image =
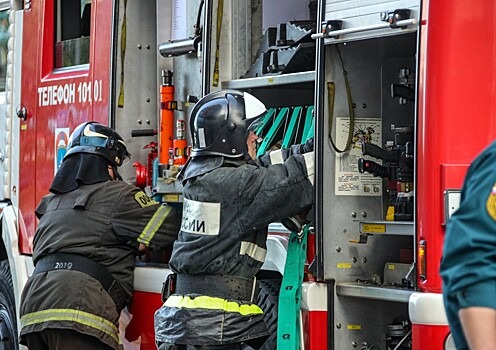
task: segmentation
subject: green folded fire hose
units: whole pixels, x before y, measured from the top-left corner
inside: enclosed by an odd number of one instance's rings
[[[269,149],[275,137],[280,129],[284,123],[283,122],[286,118],[289,112],[289,107],[284,107],[279,110],[269,130],[265,136],[263,136],[263,141],[257,152],[257,157],[262,155],[266,153]]]
[[[286,261],[279,295],[278,310],[277,339],[277,350],[296,350],[300,348],[300,307],[307,248],[307,240],[310,224],[305,224],[300,232],[290,232]],[[303,107],[293,107],[291,116],[288,122],[288,126],[284,133],[282,144],[282,148],[290,148],[292,140],[303,143],[314,136],[314,106],[307,106],[301,136],[301,142],[298,138],[298,130],[300,126],[303,113]],[[257,156],[264,154],[270,147],[289,114],[289,108],[283,107],[277,113],[275,108],[270,109],[256,130],[256,134],[264,139],[257,152]]]
[[[297,129],[298,129],[301,116],[303,107],[299,106],[295,107],[294,106],[291,116],[289,120],[288,126],[284,135],[282,143],[282,148],[285,149],[289,148],[291,145],[293,140],[295,140],[295,137],[297,133]]]
[[[300,306],[302,293],[301,289],[303,281],[304,269],[307,247],[307,238],[310,226],[307,223],[299,233],[291,232],[289,240],[286,262],[279,296],[278,311],[277,342],[277,350],[296,350],[300,348]]]

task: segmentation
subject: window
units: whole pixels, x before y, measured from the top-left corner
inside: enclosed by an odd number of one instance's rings
[[[91,5],[91,0],[57,0],[57,4],[55,8],[56,13],[55,48],[55,68],[62,68],[75,66],[89,63],[89,56]]]
[[[10,36],[8,29],[9,29],[9,10],[0,11],[0,92],[5,91],[6,77],[7,61],[8,45],[8,40]]]

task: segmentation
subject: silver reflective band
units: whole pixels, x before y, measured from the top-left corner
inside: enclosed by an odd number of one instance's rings
[[[202,148],[206,147],[205,135],[204,128],[199,128],[198,131],[198,135],[199,147]]]
[[[314,185],[314,169],[315,157],[314,152],[311,152],[303,154],[304,157],[307,170],[308,178],[312,185]]]
[[[240,255],[246,255],[254,259],[255,260],[263,263],[265,261],[266,253],[267,255],[267,250],[251,242],[249,242],[243,241],[242,243],[241,241],[240,251]]]
[[[283,155],[281,150],[274,150],[276,151],[271,151],[269,154],[271,164],[280,164],[284,163],[284,160]]]

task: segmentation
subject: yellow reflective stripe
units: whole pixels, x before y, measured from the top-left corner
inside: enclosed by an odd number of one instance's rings
[[[263,311],[255,304],[238,304],[237,302],[229,301],[220,298],[205,296],[200,296],[192,298],[187,296],[173,295],[168,298],[164,304],[164,306],[170,307],[181,308],[197,309],[199,308],[213,310],[220,310],[228,312],[238,313],[244,316],[251,315],[263,314]]]
[[[111,336],[117,343],[119,342],[118,331],[117,327],[113,323],[106,319],[81,310],[67,309],[48,309],[27,314],[21,317],[21,326],[23,327],[35,324],[53,321],[67,321],[79,323],[99,330]]]
[[[172,209],[173,208],[161,205],[150,220],[145,228],[138,238],[137,241],[144,244],[148,246],[150,242],[153,238],[155,234],[164,221],[167,216],[168,216]]]

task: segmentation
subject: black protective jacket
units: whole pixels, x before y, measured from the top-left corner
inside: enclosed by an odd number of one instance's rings
[[[174,244],[170,267],[179,274],[200,275],[220,275],[253,278],[260,269],[265,259],[268,225],[309,207],[313,202],[313,172],[314,152],[291,156],[284,161],[285,153],[277,150],[268,160],[277,159],[284,162],[265,167],[240,161],[226,160],[210,163],[222,165],[203,174],[190,177],[187,168],[184,174],[184,201],[182,225],[178,240]],[[157,343],[205,345],[236,343],[266,335],[267,331],[264,323],[262,310],[250,300],[228,300],[195,294],[175,295],[171,296],[155,314],[155,330]]]
[[[44,197],[36,209],[36,213],[40,221],[34,237],[33,261],[35,265],[41,258],[54,253],[76,254],[90,259],[101,264],[112,275],[119,287],[120,295],[125,305],[131,301],[133,288],[135,257],[140,243],[150,246],[168,246],[176,239],[181,215],[171,208],[158,203],[152,200],[138,188],[121,181],[107,181],[89,185],[81,185],[78,189],[62,194],[51,194]],[[103,289],[99,281],[82,272],[66,269],[61,269],[34,274],[30,277],[22,293],[20,310],[21,322],[21,343],[25,334],[49,328],[71,329],[96,337],[113,348],[118,349],[118,321],[120,310],[107,291]]]

